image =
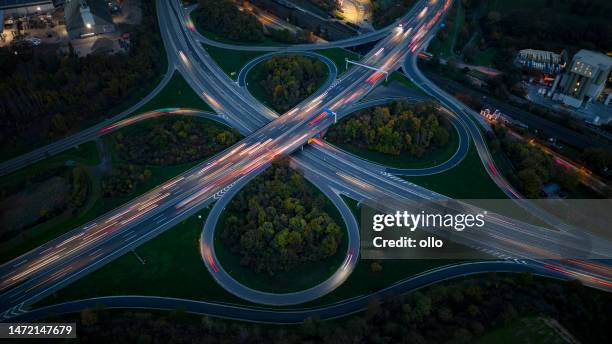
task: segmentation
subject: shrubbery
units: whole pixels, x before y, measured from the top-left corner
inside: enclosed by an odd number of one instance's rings
[[[331,128],[327,135],[332,142],[347,143],[360,148],[393,155],[408,154],[416,157],[420,157],[432,149],[444,146],[448,143],[450,135],[449,130],[452,130],[449,123],[440,115],[438,110],[433,103],[420,103],[413,105],[403,102],[395,102],[390,105],[371,108],[363,110],[342,121],[338,125]]]
[[[326,74],[326,66],[321,62],[317,60],[298,55],[291,55],[287,56],[277,56],[265,61],[253,71],[255,80],[261,80],[260,84],[266,93],[270,96],[273,108],[281,113],[286,111],[316,91],[317,87],[322,83]]]
[[[277,162],[270,168],[247,185],[228,206],[227,210],[230,215],[226,220],[221,236],[222,241],[233,253],[241,256],[241,263],[255,270],[272,274],[277,271],[286,271],[299,263],[314,262],[334,255],[343,239],[341,228],[325,211],[326,198],[321,194],[314,193],[313,186],[307,183],[301,174],[290,169],[286,161]]]
[[[147,165],[166,166],[186,163],[205,158],[235,143],[240,138],[240,134],[234,129],[224,128],[220,125],[202,121],[195,118],[177,118],[167,117],[159,119],[153,119],[141,124],[141,128],[135,128],[136,134],[130,135],[119,132],[112,137],[115,149],[121,159],[139,165]]]

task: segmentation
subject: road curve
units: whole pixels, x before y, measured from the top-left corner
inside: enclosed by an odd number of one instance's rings
[[[237,281],[225,270],[215,254],[214,241],[214,236],[217,223],[222,212],[237,193],[261,171],[256,172],[240,180],[220,195],[218,200],[214,205],[205,222],[200,239],[200,250],[204,264],[212,276],[219,285],[232,294],[240,298],[256,303],[277,306],[293,305],[307,302],[320,297],[332,291],[344,282],[350,275],[358,261],[360,245],[358,225],[351,211],[339,195],[326,185],[323,180],[314,173],[305,170],[304,176],[317,187],[330,199],[340,212],[346,226],[348,235],[347,255],[344,261],[333,275],[317,285],[301,291],[286,293],[275,293],[256,290],[246,286]],[[269,166],[262,166],[262,171]]]
[[[441,267],[424,272],[397,282],[390,286],[370,294],[363,295],[328,305],[301,309],[274,309],[233,304],[228,304],[173,298],[149,296],[116,296],[100,297],[68,302],[39,308],[16,315],[11,321],[17,322],[34,321],[53,315],[76,313],[88,308],[94,308],[101,304],[107,309],[142,309],[172,311],[178,309],[182,309],[189,313],[250,322],[278,324],[293,324],[300,323],[310,317],[316,317],[322,320],[334,319],[365,310],[372,300],[379,300],[388,295],[405,294],[441,282],[463,277],[492,272],[505,273],[518,273],[529,272],[537,275],[556,279],[567,280],[567,277],[548,270],[541,269],[533,266],[504,261],[490,261],[486,262],[465,263]]]

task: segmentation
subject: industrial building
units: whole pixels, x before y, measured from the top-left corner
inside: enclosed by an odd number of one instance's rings
[[[555,75],[560,73],[565,67],[567,58],[567,54],[564,50],[559,54],[548,51],[529,49],[523,49],[517,54],[517,58],[516,60],[519,65],[526,69],[539,71],[543,73],[551,74]]]
[[[106,2],[103,0],[66,0],[64,6],[64,14],[66,22],[66,29],[71,40],[72,39],[83,38],[93,36],[98,34],[114,32],[116,28],[114,24]]]
[[[605,86],[610,83],[610,75],[612,71],[612,57],[597,52],[586,50],[580,50],[573,58],[569,66],[564,73],[555,80],[551,93],[554,99],[562,102],[566,105],[576,108],[580,107],[586,102],[598,101],[608,105],[612,99],[612,92]]]

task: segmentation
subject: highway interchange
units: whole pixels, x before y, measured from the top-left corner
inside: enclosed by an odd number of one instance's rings
[[[369,163],[333,147],[318,139],[305,149],[300,150],[308,140],[334,123],[333,115],[321,111],[326,108],[343,115],[382,81],[384,74],[363,68],[351,68],[340,79],[281,116],[254,100],[246,88],[232,81],[215,63],[199,43],[205,39],[193,29],[188,12],[178,2],[157,0],[160,27],[172,68],[176,68],[193,88],[225,121],[239,130],[247,137],[232,147],[147,193],[99,218],[13,260],[0,266],[0,303],[9,315],[12,310],[23,308],[109,262],[216,201],[204,227],[201,243],[203,262],[220,285],[242,298],[269,305],[284,305],[301,303],[321,296],[337,287],[351,272],[358,260],[360,246],[355,234],[351,234],[346,264],[329,280],[313,291],[296,295],[279,294],[265,295],[255,293],[225,274],[216,258],[210,235],[221,209],[244,184],[268,166],[273,159],[291,154],[293,167],[300,169],[338,205],[351,233],[355,221],[339,195],[343,194],[358,200],[392,199],[397,208],[412,206],[423,200],[442,200],[446,197],[395,177],[392,173],[403,173]],[[540,273],[579,279],[587,285],[609,290],[612,275],[607,265],[572,260],[549,262],[543,258],[554,257],[559,245],[585,258],[609,258],[610,246],[606,240],[591,240],[588,247],[576,244],[575,234],[563,224],[524,201],[496,170],[476,121],[480,118],[453,98],[436,87],[419,72],[415,62],[415,55],[434,34],[436,28],[452,1],[420,1],[401,21],[402,27],[395,25],[350,43],[342,42],[338,46],[382,38],[361,61],[391,71],[402,66],[409,77],[447,109],[459,132],[469,133],[488,173],[508,196],[516,199],[519,204],[561,230],[553,231],[515,221],[498,215],[492,216],[490,229],[484,237],[467,235],[461,239],[469,246],[490,252],[499,257],[519,259],[522,263],[514,265]],[[460,161],[468,146],[461,145],[450,164],[441,164],[440,171],[451,167]],[[83,142],[113,129],[106,123],[83,137]],[[306,50],[313,47],[298,46],[294,48],[280,48],[289,51]],[[457,203],[459,209],[470,206]]]

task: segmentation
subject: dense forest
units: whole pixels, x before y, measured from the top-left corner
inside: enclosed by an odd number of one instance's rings
[[[549,182],[556,182],[564,189],[571,192],[577,188],[579,181],[578,176],[554,163],[551,156],[546,153],[536,146],[520,140],[512,136],[501,126],[495,126],[496,135],[500,138],[491,142],[491,149],[494,153],[501,150],[510,161],[513,167],[513,171],[508,171],[508,179],[513,185],[517,186],[524,195],[529,198],[541,198],[542,190],[543,185]]]
[[[580,0],[558,1],[549,0],[538,6],[528,6],[503,12],[491,11],[480,19],[480,25],[488,44],[496,45],[505,48],[512,47],[516,49],[533,48],[557,50],[561,47],[584,48],[608,52],[612,47],[612,24],[609,20],[612,16],[612,4],[607,0]],[[464,3],[470,3],[468,8],[477,8],[479,1],[472,1],[464,1]]]
[[[112,142],[119,158],[128,162],[140,165],[147,165],[164,166],[180,164],[191,162],[207,157],[237,142],[241,135],[235,129],[225,128],[220,125],[196,118],[163,117],[146,121],[138,125],[134,130],[135,134],[119,132],[111,137]]]
[[[102,196],[106,198],[123,196],[127,195],[135,189],[138,186],[148,180],[152,175],[152,171],[141,166],[130,164],[122,165],[114,166],[110,173],[102,179]]]
[[[272,106],[275,110],[282,113],[286,111],[316,91],[317,87],[323,82],[326,75],[326,67],[321,61],[298,55],[287,55],[274,57],[265,61],[253,71],[255,80],[259,80],[260,85],[269,96],[271,100]]]
[[[80,340],[88,342],[153,343],[334,343],[450,343],[459,344],[476,342],[483,334],[515,323],[521,319],[539,316],[555,319],[579,341],[585,343],[604,343],[609,341],[609,329],[612,300],[610,294],[583,287],[578,282],[562,282],[537,278],[530,275],[503,275],[490,274],[436,285],[408,295],[390,295],[383,300],[373,300],[366,311],[337,320],[321,321],[315,318],[308,318],[302,325],[288,326],[264,325],[224,320],[208,317],[191,316],[179,309],[165,316],[144,311],[125,311],[107,310],[102,307],[83,311],[77,318]]]
[[[323,194],[317,193],[312,185],[305,181],[303,175],[289,168],[287,160],[281,160],[252,181],[232,200],[227,209],[229,215],[221,233],[221,240],[233,253],[241,256],[241,263],[259,272],[265,272],[272,275],[277,271],[285,271],[301,263],[311,263],[334,255],[343,239],[341,228],[324,210],[327,201]]]
[[[84,126],[98,121],[113,114],[111,109],[124,103],[132,97],[148,88],[160,74],[163,63],[163,45],[158,33],[157,22],[153,1],[142,1],[142,23],[134,27],[131,33],[131,46],[128,54],[103,55],[95,54],[84,57],[78,57],[70,52],[67,56],[45,53],[38,49],[25,50],[15,54],[8,48],[0,48],[0,116],[3,124],[0,128],[0,145],[7,151],[32,146],[62,137]]]
[[[395,102],[389,105],[371,108],[360,111],[331,128],[327,135],[331,142],[352,144],[357,147],[391,155],[409,154],[416,157],[420,157],[432,149],[444,146],[448,143],[450,134],[449,130],[453,130],[449,122],[441,116],[434,103],[426,102],[411,104],[404,102]]]
[[[205,30],[231,40],[243,42],[261,42],[265,39],[262,25],[255,16],[249,13],[239,10],[234,1],[230,0],[199,0],[199,7],[194,13],[194,17],[198,26]]]

